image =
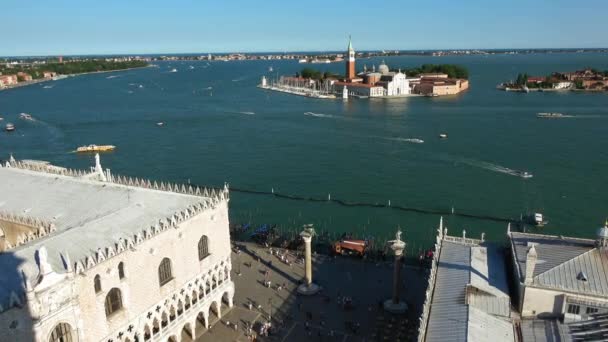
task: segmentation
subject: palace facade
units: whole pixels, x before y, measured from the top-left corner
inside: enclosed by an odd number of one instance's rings
[[[117,176],[102,168],[97,155],[95,167],[85,171],[67,169],[37,162],[23,162],[12,159],[0,168],[0,265],[3,274],[0,280],[0,328],[2,340],[58,342],[81,341],[173,341],[192,341],[207,329],[211,317],[221,317],[222,305],[232,307],[234,284],[231,278],[230,242],[228,216],[229,188],[212,190]]]

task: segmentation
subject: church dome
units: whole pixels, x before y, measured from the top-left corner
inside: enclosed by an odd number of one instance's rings
[[[379,66],[378,71],[382,74],[387,74],[389,72],[389,68],[388,67],[385,63],[384,60]]]

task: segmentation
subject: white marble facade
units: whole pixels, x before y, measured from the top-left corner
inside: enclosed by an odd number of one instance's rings
[[[212,191],[152,183],[144,180],[115,177],[104,171],[109,181],[91,180],[91,173],[77,176],[67,169],[47,181],[52,182],[56,179],[86,187],[103,185],[105,191],[137,192],[144,198],[155,195],[160,201],[135,203],[133,209],[124,209],[110,218],[116,222],[116,228],[104,233],[105,241],[114,240],[108,245],[98,245],[100,240],[88,231],[83,231],[78,241],[69,241],[60,223],[52,233],[0,254],[0,265],[3,269],[3,278],[0,282],[2,301],[0,305],[0,329],[3,335],[0,340],[13,341],[126,341],[189,341],[198,336],[208,324],[211,314],[221,317],[221,302],[231,307],[235,289],[231,277],[230,244],[228,214],[228,188]],[[156,224],[124,230],[119,223],[129,215],[144,215],[148,218],[156,205],[165,205],[173,207],[183,203],[189,203],[168,217],[156,217]],[[26,172],[28,177],[48,176],[45,171],[14,164],[9,168],[0,168],[7,175]]]

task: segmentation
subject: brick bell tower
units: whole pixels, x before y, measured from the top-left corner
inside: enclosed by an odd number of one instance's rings
[[[355,78],[355,52],[352,46],[352,44],[350,36],[349,37],[349,41],[347,54],[348,56],[346,60],[346,71],[345,75],[346,79],[351,79]]]

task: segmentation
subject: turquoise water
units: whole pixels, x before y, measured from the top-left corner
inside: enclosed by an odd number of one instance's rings
[[[545,54],[508,56],[402,57],[385,58],[390,67],[410,67],[425,63],[457,63],[469,67],[471,90],[458,96],[441,98],[416,98],[381,100],[318,100],[263,91],[255,87],[271,65],[276,74],[293,74],[303,66],[294,61],[192,62],[159,63],[160,67],[105,74],[87,75],[49,83],[50,90],[38,85],[0,92],[0,115],[18,125],[15,134],[0,133],[0,158],[7,158],[10,151],[18,158],[48,160],[59,165],[82,168],[92,165],[92,157],[68,153],[78,146],[91,143],[117,145],[117,151],[102,156],[102,164],[119,174],[209,185],[228,183],[235,187],[319,197],[331,197],[360,202],[390,203],[422,208],[516,218],[522,213],[538,211],[545,213],[550,224],[543,230],[551,233],[590,237],[608,214],[608,94],[595,93],[505,93],[495,89],[496,83],[513,78],[521,71],[536,75],[579,69],[587,66],[608,70],[608,56],[595,54]],[[413,251],[431,240],[440,217],[380,208],[350,208],[331,203],[312,203],[233,193],[231,203],[231,220],[277,223],[289,228],[312,222],[321,230],[390,236],[400,225]],[[489,239],[500,239],[507,229],[504,223],[450,216],[445,218],[452,234],[466,228],[468,236],[476,237],[483,231]],[[567,113],[578,117],[555,120],[539,120],[534,114],[550,111]],[[509,174],[510,170],[532,171],[534,178],[525,180]],[[31,113],[38,122],[25,122],[16,118],[21,111]],[[323,70],[342,71],[342,64],[317,66]],[[359,67],[380,63],[376,60],[358,60]],[[402,140],[410,138],[424,139],[423,145]],[[447,140],[437,139],[441,131],[450,134]],[[322,115],[306,116],[305,111]]]

